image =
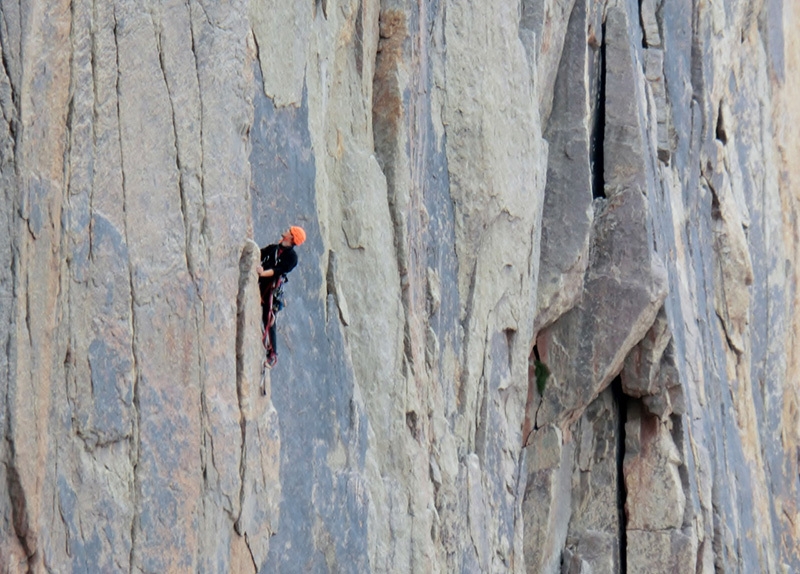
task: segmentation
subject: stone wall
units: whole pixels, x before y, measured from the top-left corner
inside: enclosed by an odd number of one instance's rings
[[[275,572],[790,572],[800,570],[799,312],[796,150],[800,148],[798,9],[783,0],[696,2],[689,0],[433,0],[183,1],[0,0],[0,194],[0,493],[0,572]],[[263,377],[256,248],[275,241],[289,224],[301,224],[309,234],[286,286],[287,306],[278,316],[278,364]]]

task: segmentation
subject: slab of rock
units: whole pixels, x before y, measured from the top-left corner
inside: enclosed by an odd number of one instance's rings
[[[648,530],[652,531],[681,528],[683,522],[686,499],[679,471],[682,461],[680,454],[671,436],[669,425],[635,407],[635,403],[628,411],[628,419],[625,425],[625,457],[623,465],[626,493],[626,528],[633,530]]]
[[[626,354],[649,331],[666,294],[666,281],[664,271],[656,255],[651,251],[646,224],[647,213],[644,198],[639,190],[634,189],[620,193],[602,206],[597,215],[593,252],[595,256],[586,275],[584,297],[575,308],[539,334],[537,342],[541,358],[552,374],[545,387],[543,401],[537,416],[537,425],[566,419],[582,410],[621,370]]]
[[[627,540],[627,572],[634,573],[654,573],[691,572],[696,571],[697,563],[697,542],[695,536],[686,534],[679,530],[672,529],[661,531],[644,531],[628,529],[626,534]]]
[[[521,6],[521,16],[519,24],[519,36],[527,53],[531,68],[533,72],[532,76],[541,79],[541,86],[537,86],[537,91],[540,114],[546,124],[553,104],[553,95],[563,46],[566,39],[566,31],[575,0],[546,0],[542,2],[534,0],[524,0]]]
[[[666,316],[662,308],[655,321],[646,335],[629,354],[625,360],[625,365],[621,373],[622,388],[626,395],[637,398],[656,394],[657,390],[655,386],[657,377],[660,370],[663,355],[672,338]]]
[[[525,524],[524,553],[527,572],[558,573],[562,561],[562,550],[564,549],[571,510],[571,480],[574,451],[574,443],[563,444],[563,435],[558,427],[553,426],[538,430],[526,448],[527,479],[524,499],[522,505],[522,514]]]
[[[609,6],[606,35],[606,88],[604,153],[605,199],[597,200],[592,236],[591,257],[584,281],[584,294],[577,306],[539,334],[537,341],[540,358],[550,369],[552,376],[546,387],[536,423],[540,425],[576,416],[603,390],[620,371],[626,354],[649,330],[666,295],[667,281],[664,266],[651,241],[651,223],[646,194],[655,193],[653,164],[646,151],[644,79],[630,43],[628,14],[622,9]]]
[[[621,414],[613,390],[609,388],[602,392],[598,398],[590,404],[574,427],[575,459],[572,476],[572,500],[568,534],[565,547],[572,552],[576,559],[586,563],[592,572],[619,572],[621,556],[620,532],[623,527],[620,504],[622,487],[618,470],[618,457],[623,446],[620,442],[618,432]]]
[[[598,87],[592,80],[590,69],[597,64],[595,52],[587,41],[589,30],[589,3],[585,0],[577,0],[571,13],[554,92],[553,106],[545,136],[549,144],[547,179],[542,217],[542,242],[539,269],[537,312],[534,330],[539,331],[572,307],[583,292],[583,279],[589,260],[590,235],[593,215],[592,192],[594,173],[591,152],[594,122],[592,110]]]
[[[254,0],[249,3],[249,15],[256,44],[263,77],[263,90],[266,95],[274,100],[277,106],[300,105],[305,81],[306,65],[313,23],[316,16],[318,2],[295,2],[287,3],[271,0]],[[319,18],[326,17],[320,9]]]

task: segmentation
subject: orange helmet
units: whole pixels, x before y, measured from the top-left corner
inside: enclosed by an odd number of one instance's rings
[[[302,227],[296,226],[291,226],[289,231],[290,231],[293,241],[294,245],[300,245],[304,242],[306,238],[306,234]]]

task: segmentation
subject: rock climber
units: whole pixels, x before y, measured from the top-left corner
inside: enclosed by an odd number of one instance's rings
[[[262,339],[267,352],[267,363],[273,367],[277,360],[275,321],[275,311],[282,307],[282,301],[276,301],[275,296],[280,290],[282,284],[286,279],[286,275],[296,267],[298,259],[294,247],[302,244],[306,238],[306,232],[300,226],[291,226],[282,236],[280,241],[276,244],[270,244],[260,250],[261,262],[257,269],[262,307],[262,322],[264,331]]]

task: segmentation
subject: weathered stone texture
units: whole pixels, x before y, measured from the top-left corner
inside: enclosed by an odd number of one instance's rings
[[[11,237],[19,277],[38,274],[13,289],[16,311],[10,323],[30,330],[12,341],[16,375],[4,378],[5,466],[10,470],[3,483],[13,485],[2,551],[4,569],[22,557],[30,570],[187,571],[227,568],[242,500],[265,513],[246,533],[262,561],[278,518],[268,499],[252,504],[241,483],[250,474],[241,453],[248,450],[252,462],[279,443],[266,398],[254,412],[242,412],[237,378],[257,379],[260,359],[254,352],[237,365],[237,297],[241,281],[239,262],[248,227],[232,228],[230,219],[248,222],[247,184],[250,178],[245,134],[252,121],[250,54],[245,5],[229,6],[222,11],[196,3],[171,3],[150,6],[76,1],[3,6],[3,48],[9,68],[23,71],[3,110],[11,122],[19,109],[20,124],[12,133],[17,190],[32,189],[38,197],[20,193],[18,229]],[[263,456],[259,476],[251,484],[276,496],[275,457]],[[252,292],[256,279],[249,268],[242,270]],[[257,309],[257,294],[238,304]],[[242,427],[253,427],[246,447]]]
[[[562,553],[565,545],[571,512],[572,475],[574,443],[564,444],[562,434],[556,426],[541,428],[526,447],[527,477],[525,496],[523,504],[523,516],[526,527],[524,547],[526,567],[530,570],[541,572],[558,572],[558,568],[562,561]]]
[[[206,0],[0,0],[0,563],[1,572],[525,572],[582,574],[608,572],[800,572],[800,445],[798,237],[800,12],[788,1],[596,0],[342,0],[210,2]],[[293,223],[308,231],[278,319],[278,365],[263,373],[256,252]]]
[[[626,529],[633,530],[661,531],[680,528],[683,522],[686,500],[678,468],[683,462],[673,441],[667,424],[660,422],[656,417],[648,416],[633,406],[627,410],[629,419],[625,424],[625,459],[623,468],[625,483]]]
[[[616,572],[621,570],[622,545],[623,515],[620,505],[621,496],[619,479],[618,462],[623,446],[620,440],[619,427],[622,413],[613,389],[608,388],[588,407],[576,425],[575,454],[572,477],[572,504],[568,533],[565,546],[589,565],[592,572]]]
[[[597,182],[595,175],[597,157],[592,157],[596,137],[597,109],[599,60],[598,51],[588,43],[591,25],[591,2],[577,1],[569,18],[569,25],[556,82],[551,115],[544,135],[549,143],[548,166],[542,220],[542,240],[537,297],[538,301],[535,330],[547,326],[575,305],[583,291],[583,279],[588,263],[593,210],[593,187]]]

